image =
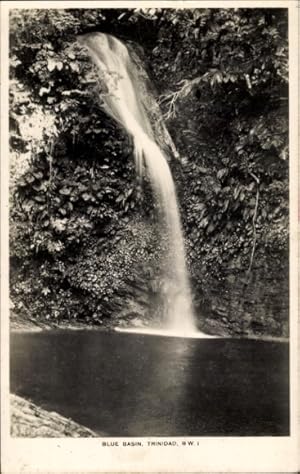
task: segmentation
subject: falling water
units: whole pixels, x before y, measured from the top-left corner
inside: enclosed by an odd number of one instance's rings
[[[140,90],[139,77],[135,74],[136,68],[127,48],[122,42],[110,35],[99,33],[91,33],[79,37],[79,42],[88,49],[90,55],[97,67],[101,82],[106,87],[107,93],[102,95],[105,110],[122,126],[133,139],[136,168],[140,176],[144,168],[147,170],[153,191],[159,206],[161,217],[161,227],[165,230],[168,241],[168,252],[166,256],[166,270],[164,280],[165,307],[164,328],[171,331],[186,334],[195,331],[191,294],[185,260],[184,244],[174,184],[166,158],[154,139],[154,132],[147,114],[144,108]]]

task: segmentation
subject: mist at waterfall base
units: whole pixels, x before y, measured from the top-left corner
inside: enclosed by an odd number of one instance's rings
[[[93,61],[97,67],[100,82],[106,89],[106,93],[100,95],[106,112],[116,120],[127,132],[133,140],[135,161],[137,174],[141,177],[145,171],[149,177],[154,197],[158,205],[161,231],[167,239],[168,249],[165,259],[165,272],[163,276],[164,300],[162,311],[163,315],[162,328],[152,330],[153,334],[161,333],[161,329],[166,334],[195,337],[206,336],[197,331],[194,317],[190,285],[186,267],[184,243],[174,183],[167,160],[163,152],[155,141],[153,129],[143,104],[141,88],[138,82],[142,80],[137,73],[136,65],[132,59],[126,46],[116,38],[102,33],[90,33],[77,38],[79,43],[86,47]],[[149,332],[149,328],[143,330]]]

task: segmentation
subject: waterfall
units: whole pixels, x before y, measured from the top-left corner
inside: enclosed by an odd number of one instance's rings
[[[141,88],[139,83],[141,79],[135,73],[136,67],[126,46],[113,36],[101,33],[89,33],[78,38],[79,43],[86,47],[97,68],[101,84],[105,86],[106,90],[101,96],[106,112],[116,120],[127,132],[133,138],[136,169],[140,176],[145,169],[148,174],[154,196],[157,201],[160,212],[160,224],[167,238],[168,244],[168,250],[165,259],[165,273],[163,280],[165,300],[163,328],[178,333],[187,333],[195,331],[195,327],[191,294],[185,259],[184,243],[174,183],[167,160],[163,152],[155,141],[153,128],[143,104]]]

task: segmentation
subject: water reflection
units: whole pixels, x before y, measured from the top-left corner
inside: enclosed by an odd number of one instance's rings
[[[143,377],[141,385],[137,389],[139,393],[136,401],[135,412],[128,420],[128,432],[133,435],[136,433],[144,432],[150,435],[157,435],[158,425],[160,436],[167,436],[171,433],[176,433],[178,424],[184,404],[185,388],[186,379],[188,374],[188,365],[194,351],[194,347],[187,340],[180,338],[171,338],[167,340],[163,337],[158,337],[155,342],[156,348],[155,352],[151,358],[147,361],[146,377]],[[143,418],[139,415],[144,412]],[[149,341],[145,340],[144,345]]]

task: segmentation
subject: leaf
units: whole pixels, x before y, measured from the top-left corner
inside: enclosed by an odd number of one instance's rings
[[[46,199],[44,195],[40,196],[35,196],[35,201],[43,203],[43,201],[44,203]]]
[[[47,62],[47,67],[50,72],[51,72],[55,69],[56,65],[56,61],[52,60],[54,59],[49,58]]]
[[[201,228],[205,228],[208,224],[208,217],[206,217],[200,221],[199,226]]]
[[[41,291],[41,293],[45,296],[46,296],[50,293],[52,292],[48,289],[50,288],[43,288]]]
[[[193,32],[195,39],[198,39],[200,35],[200,28],[194,28]]]
[[[208,169],[203,167],[197,167],[197,171],[198,171],[203,174],[206,174],[208,171]]]
[[[124,197],[122,193],[121,194],[120,193],[116,199],[116,203],[120,203],[123,199]]]
[[[212,233],[215,228],[215,225],[212,223],[211,222],[207,229],[207,233]]]
[[[227,169],[225,168],[222,169],[217,172],[217,177],[218,179],[222,179],[224,175],[225,176],[227,173]]]
[[[77,72],[79,73],[80,71],[79,66],[77,62],[71,62],[70,65],[70,67],[73,72]]]
[[[198,203],[194,205],[194,210],[196,211],[200,211],[204,210],[206,206],[205,205],[204,203]]]
[[[33,189],[38,192],[40,191],[40,185],[32,185],[32,189]]]
[[[34,171],[33,176],[38,179],[42,179],[43,177],[43,172],[42,174],[39,170],[39,172],[35,172]]]
[[[72,189],[70,188],[64,187],[59,190],[59,194],[67,196],[71,194]]]
[[[235,187],[233,195],[235,200],[237,199],[241,190],[242,189],[238,186],[236,187]]]
[[[39,91],[39,96],[42,97],[46,94],[48,94],[50,92],[51,88],[50,85],[48,88],[44,87],[41,87]]]
[[[60,71],[63,69],[63,63],[60,61],[56,63],[56,69]]]
[[[84,193],[80,196],[82,197],[84,201],[87,201],[91,199],[93,197],[88,193]]]
[[[219,193],[221,188],[220,187],[217,183],[214,183],[212,188],[215,194],[218,194]]]
[[[25,178],[25,179],[28,185],[29,184],[30,184],[35,181],[35,179],[32,175],[28,174]]]
[[[222,83],[223,78],[221,72],[217,72],[215,75],[215,79],[217,83]]]
[[[60,219],[55,219],[57,220],[52,220],[52,227],[59,232],[63,232],[65,230],[66,226],[66,220]]]
[[[30,212],[32,208],[35,204],[34,201],[30,200],[26,201],[22,206],[23,208],[26,212]]]
[[[223,212],[226,212],[228,208],[229,204],[229,200],[227,200],[229,199],[225,200],[223,207]]]

